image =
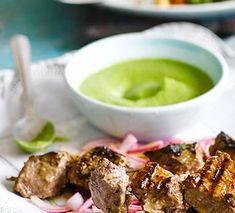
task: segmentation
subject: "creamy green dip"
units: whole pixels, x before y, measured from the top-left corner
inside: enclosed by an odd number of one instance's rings
[[[196,67],[179,61],[169,59],[147,58],[145,59],[139,59],[127,61],[113,65],[93,74],[83,81],[79,89],[83,93],[97,100],[110,104],[134,107],[141,107],[160,106],[174,104],[192,99],[208,91],[213,87],[213,83],[209,76],[203,71]]]

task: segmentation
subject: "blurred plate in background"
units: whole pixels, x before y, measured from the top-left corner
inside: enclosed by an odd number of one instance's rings
[[[213,18],[228,16],[235,16],[235,0],[230,0],[219,2],[212,3],[196,4],[188,4],[174,5],[167,7],[162,7],[149,3],[145,3],[147,4],[142,3],[138,0],[95,0],[97,6],[100,6],[115,10],[117,10],[125,12],[138,14],[155,17],[166,18],[189,19]],[[73,4],[80,4],[85,2],[90,3],[95,1],[93,0],[57,0],[64,3]]]

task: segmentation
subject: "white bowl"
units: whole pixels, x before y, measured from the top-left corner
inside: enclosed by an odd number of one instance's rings
[[[224,59],[220,56],[200,46],[184,41],[172,39],[156,38],[152,36],[139,33],[129,33],[110,37],[91,43],[78,51],[66,66],[65,77],[70,92],[79,109],[93,125],[111,135],[118,137],[123,137],[129,133],[133,133],[139,140],[150,140],[172,136],[178,133],[184,129],[186,125],[191,125],[192,116],[200,116],[201,109],[208,107],[221,95],[225,87],[227,81],[228,69]],[[187,101],[172,105],[157,107],[133,108],[108,104],[99,101],[85,95],[78,90],[79,86],[88,76],[114,63],[126,60],[143,57],[168,58],[179,60],[200,68],[206,72],[211,78],[215,85],[212,89],[198,97]]]

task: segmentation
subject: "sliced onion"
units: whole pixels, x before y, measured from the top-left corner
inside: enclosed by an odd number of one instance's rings
[[[148,161],[148,160],[141,158],[129,155],[126,155],[127,158],[131,168],[130,171],[135,170],[136,170],[140,169],[144,167]]]
[[[210,156],[209,147],[214,144],[215,140],[214,138],[208,138],[206,139],[200,140],[199,143],[206,154],[206,157],[209,158]]]
[[[82,196],[78,191],[77,193],[76,193],[71,197],[68,199],[66,203],[69,208],[74,211],[76,211],[83,205],[84,201],[83,197]]]
[[[130,134],[128,134],[123,141],[119,149],[121,152],[126,152],[133,147],[137,145],[138,140],[137,139],[134,135]]]
[[[135,211],[133,212],[140,211],[142,210],[142,208],[140,205],[136,205],[130,204],[128,208],[130,211]]]
[[[77,211],[82,213],[83,211],[83,213],[87,211],[85,210],[87,210],[94,204],[92,198],[90,197],[91,198],[87,199],[79,209],[79,210]]]
[[[136,205],[140,205],[140,203],[138,199],[134,199],[132,200],[131,200],[130,204]]]
[[[93,210],[88,208],[88,209],[80,211],[81,210],[75,211],[77,212],[72,211],[66,212],[69,213],[94,213]]]
[[[91,209],[87,209],[83,211],[79,211],[79,210],[75,212],[73,211],[66,212],[69,213],[93,213],[93,210]]]
[[[67,212],[71,209],[69,207],[65,205],[61,206],[56,206],[52,205],[45,201],[41,199],[36,196],[31,196],[30,200],[31,200],[33,204],[40,208],[42,210],[47,211],[45,212],[56,213],[60,213]]]
[[[92,148],[99,146],[106,146],[119,148],[121,141],[117,139],[109,138],[102,138],[98,139],[92,140],[88,142],[83,146],[81,150],[84,151],[86,151]]]
[[[88,208],[89,209],[85,209],[87,210],[76,212],[79,213],[93,213],[93,210]]]
[[[128,150],[128,154],[141,154],[148,151],[151,151],[161,149],[159,148],[163,146],[162,144],[165,142],[161,141],[155,141],[153,142],[152,142],[148,144],[143,145],[139,145],[134,149],[132,149]]]

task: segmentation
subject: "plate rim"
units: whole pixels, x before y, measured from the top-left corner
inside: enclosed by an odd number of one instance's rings
[[[234,18],[235,16],[235,0],[229,0],[220,2],[189,5],[177,5],[169,7],[161,7],[150,5],[143,5],[137,4],[132,0],[124,3],[119,0],[106,0],[102,3],[96,3],[97,6],[119,11],[128,12],[139,14],[155,16],[174,17],[181,17],[198,18],[218,16],[224,16],[230,14],[231,16],[234,11]],[[57,0],[57,1],[68,4],[79,4],[79,0]]]

